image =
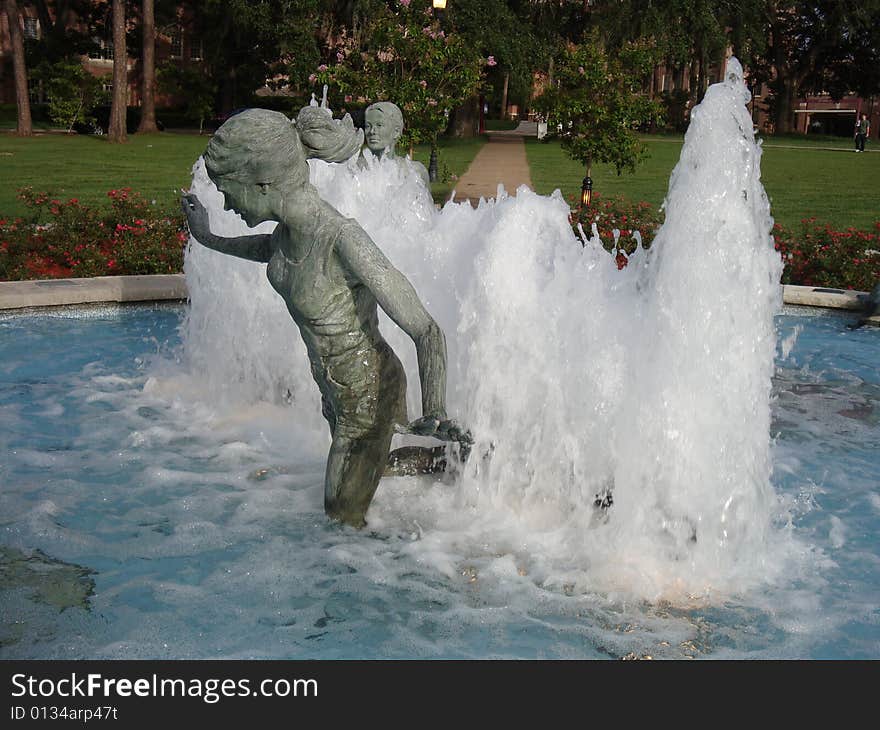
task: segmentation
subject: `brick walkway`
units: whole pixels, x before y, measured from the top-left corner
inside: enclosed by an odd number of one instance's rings
[[[475,207],[480,198],[496,198],[499,183],[503,184],[508,194],[514,195],[520,185],[532,186],[523,138],[536,135],[536,124],[522,121],[516,130],[488,133],[488,142],[482,147],[456,185],[456,200],[468,199]]]

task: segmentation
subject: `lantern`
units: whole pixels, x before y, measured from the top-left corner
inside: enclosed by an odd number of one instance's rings
[[[591,201],[593,184],[592,179],[588,176],[583,179],[581,191],[581,202],[582,206],[589,206]]]

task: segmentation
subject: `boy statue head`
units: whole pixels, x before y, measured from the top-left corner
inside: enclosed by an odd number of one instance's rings
[[[394,157],[396,144],[403,130],[404,121],[401,109],[391,102],[384,101],[371,104],[365,111],[365,136],[366,146],[374,156],[379,157],[385,156]]]

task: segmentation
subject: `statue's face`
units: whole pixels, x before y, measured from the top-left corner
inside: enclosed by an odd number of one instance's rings
[[[365,120],[365,139],[367,147],[374,155],[380,155],[389,148],[393,151],[397,140],[402,132],[398,124],[396,124],[383,112],[374,109],[366,111]]]
[[[234,210],[244,219],[248,226],[252,228],[267,220],[275,220],[271,202],[272,196],[268,189],[258,184],[252,184],[220,177],[215,183],[218,189],[224,196],[224,210]]]

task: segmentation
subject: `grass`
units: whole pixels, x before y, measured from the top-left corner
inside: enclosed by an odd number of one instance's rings
[[[519,124],[519,120],[499,119],[484,119],[484,128],[489,131],[508,131],[516,129]]]
[[[880,153],[871,151],[855,155],[851,140],[844,138],[783,137],[765,139],[762,161],[762,181],[771,201],[771,211],[775,220],[785,226],[796,227],[802,219],[812,217],[828,222],[838,229],[850,227],[869,230],[880,217],[878,204],[877,181],[880,177]],[[595,190],[608,197],[620,195],[635,201],[645,201],[659,206],[665,197],[671,172],[678,160],[683,140],[681,136],[647,135],[643,137],[650,157],[631,174],[624,172],[619,177],[610,165],[595,165],[592,174]],[[579,194],[584,168],[567,157],[556,142],[543,143],[530,139],[525,146],[536,192],[547,194],[559,187],[566,196]]]
[[[130,135],[128,144],[112,145],[104,137],[52,133],[23,139],[10,134],[0,134],[0,167],[3,183],[0,187],[0,217],[12,217],[24,214],[25,208],[15,196],[19,187],[30,186],[60,199],[76,198],[86,205],[102,205],[106,203],[108,190],[127,187],[162,206],[175,205],[181,187],[189,187],[192,166],[208,143],[209,135],[167,133]],[[484,142],[484,138],[442,140],[439,161],[440,179],[431,186],[434,197],[438,202],[447,200],[455,182],[452,176],[461,176]],[[418,146],[414,156],[427,167],[430,155],[430,146]]]
[[[481,136],[476,137],[441,139],[438,161],[438,180],[431,184],[431,190],[434,201],[441,204],[446,202],[450,196],[458,178],[464,173],[479,150],[486,142],[486,138]],[[417,145],[414,151],[414,159],[424,164],[427,169],[430,159],[430,145]]]
[[[76,198],[86,205],[102,205],[106,203],[108,190],[128,187],[163,206],[172,204],[179,195],[180,187],[189,187],[192,166],[207,144],[208,136],[160,134],[131,135],[127,144],[117,145],[107,142],[106,138],[88,135],[46,134],[24,139],[9,135],[0,135],[0,163],[3,169],[4,184],[0,188],[0,216],[21,215],[26,209],[16,198],[16,191],[23,186],[31,186],[37,191],[45,191],[61,199]]]

